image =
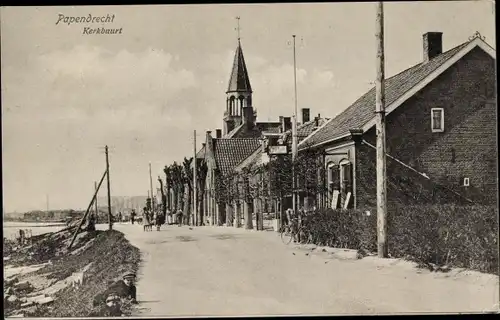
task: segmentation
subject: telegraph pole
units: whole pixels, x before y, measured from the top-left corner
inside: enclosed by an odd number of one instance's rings
[[[193,169],[193,199],[194,197],[193,206],[193,225],[197,226],[198,225],[197,206],[197,168],[196,147],[196,130],[194,130],[194,148]]]
[[[95,202],[95,214],[96,216],[95,217],[97,222],[98,216],[98,206],[97,197],[96,195]],[[97,193],[97,183],[95,180],[94,184],[95,188],[95,192]]]
[[[109,230],[112,230],[112,222],[111,205],[111,201],[110,184],[109,165],[109,158],[108,151],[108,147],[106,144],[105,148],[106,162],[106,166],[107,186],[107,190],[108,210],[108,216]]]
[[[296,68],[296,46],[295,41],[296,35],[293,35],[293,51],[294,73],[294,114],[292,118],[292,180],[293,178],[292,187],[292,203],[293,201],[292,207],[294,214],[297,214],[297,202],[296,185],[296,181],[295,162],[297,155],[297,91]]]
[[[377,122],[376,127],[376,143],[377,141],[376,158],[377,188],[377,230],[378,256],[381,258],[386,258],[388,254],[387,241],[387,213],[386,158],[385,123],[385,98],[384,43],[384,27],[383,2],[377,2],[376,29],[377,54],[376,77],[376,118]]]
[[[153,187],[152,182],[151,167],[151,163],[149,163],[149,167],[150,183],[150,190],[152,211],[154,214],[155,210],[155,207],[153,199]]]

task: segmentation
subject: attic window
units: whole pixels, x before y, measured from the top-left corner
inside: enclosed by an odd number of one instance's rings
[[[444,132],[444,109],[442,108],[432,108],[431,111],[431,126],[432,132]]]

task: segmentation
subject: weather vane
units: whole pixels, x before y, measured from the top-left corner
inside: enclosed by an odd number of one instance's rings
[[[237,30],[238,38],[238,42],[240,39],[240,17],[238,16],[236,17],[237,23],[237,28],[234,29]]]
[[[469,36],[469,41],[473,40],[477,38],[478,38],[484,41],[485,39],[485,37],[481,35],[477,30],[470,38]]]

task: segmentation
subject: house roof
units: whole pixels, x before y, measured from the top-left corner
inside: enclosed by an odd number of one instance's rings
[[[386,110],[387,114],[397,107],[440,74],[450,67],[451,65],[475,47],[478,46],[494,57],[494,50],[481,39],[475,37],[475,39],[464,43],[437,56],[425,63],[420,63],[392,77],[385,80],[385,88]],[[305,148],[305,145],[312,146],[316,146],[333,141],[348,134],[350,129],[355,129],[362,128],[366,130],[373,125],[375,117],[375,86],[373,88],[357,100],[350,106],[337,116],[324,124],[320,129],[301,142],[299,149]]]
[[[316,121],[314,120],[309,121],[299,125],[297,128],[297,138],[299,144],[302,141],[310,135],[316,130],[323,125],[329,120],[331,119],[327,118],[319,118],[318,121],[318,125],[316,125]],[[287,130],[283,135],[283,140],[288,143],[291,144],[292,130]]]
[[[262,148],[257,148],[255,151],[242,161],[235,167],[235,171],[240,172],[243,168],[260,165],[262,162],[262,157],[263,151],[262,153]]]
[[[246,66],[240,41],[238,39],[238,45],[235,54],[227,92],[252,92],[249,78],[248,73]]]
[[[218,139],[213,139],[214,155],[217,166],[223,174],[227,174],[236,166],[251,155],[256,149],[260,147],[260,139],[244,138],[233,138],[229,139],[225,138],[220,138]]]
[[[254,127],[250,130],[246,129],[244,124],[238,126],[225,136],[225,138],[260,138],[263,132],[278,133],[280,132],[281,124],[278,122],[257,122]]]

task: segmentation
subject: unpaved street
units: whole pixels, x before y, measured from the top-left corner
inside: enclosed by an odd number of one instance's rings
[[[261,232],[223,227],[181,227],[173,226],[163,227],[162,231],[143,232],[141,225],[117,224],[113,228],[125,233],[130,242],[141,250],[143,260],[138,277],[139,315],[150,316],[271,315],[288,314],[377,314],[419,312],[479,312],[483,310],[498,310],[498,278],[472,273],[462,277],[425,272],[420,273],[404,264],[392,265],[376,259],[346,260],[333,259],[324,254],[312,253],[282,244],[277,234],[273,232]]]

